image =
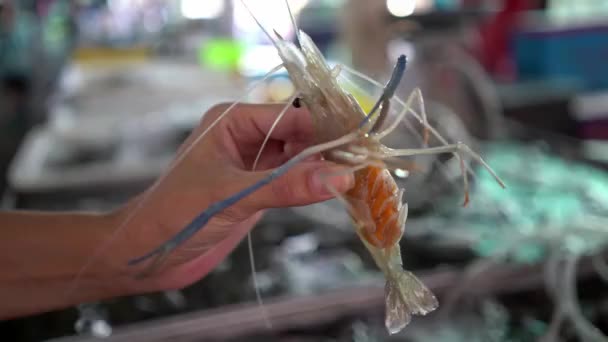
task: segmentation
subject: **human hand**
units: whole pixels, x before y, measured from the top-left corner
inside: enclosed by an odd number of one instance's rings
[[[284,104],[263,105],[239,104],[200,141],[194,141],[229,105],[223,104],[209,110],[200,124],[179,149],[178,154],[188,153],[160,183],[126,205],[116,216],[118,226],[126,221],[124,249],[133,257],[137,257],[160,245],[184,227],[198,214],[212,203],[220,201],[265,178],[270,172],[313,143],[313,125],[309,114],[305,108],[290,108],[273,131],[256,168],[261,171],[251,171],[257,152]],[[304,205],[326,200],[332,197],[319,177],[345,168],[314,156],[295,166],[285,174],[216,216],[189,241],[169,255],[159,270],[146,281],[145,289],[154,290],[185,287],[203,277],[228,255],[245,236],[260,218],[264,209]],[[326,179],[340,192],[346,191],[355,183],[352,174]]]

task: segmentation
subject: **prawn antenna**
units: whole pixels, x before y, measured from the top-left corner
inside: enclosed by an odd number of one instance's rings
[[[406,64],[407,60],[405,55],[400,55],[397,60],[397,62],[393,70],[391,77],[385,86],[382,93],[380,97],[368,114],[362,121],[359,128],[362,128],[370,119],[380,106],[382,104],[386,101],[387,102],[392,98],[402,79],[406,68]]]
[[[284,0],[287,7],[288,12],[290,16],[291,21],[294,31],[295,35],[295,39],[297,47],[301,49],[300,34],[300,32],[295,19],[288,0]]]
[[[279,167],[275,169],[267,176],[256,183],[225,199],[212,204],[197,216],[184,228],[164,243],[143,256],[131,260],[127,263],[131,266],[138,264],[155,256],[162,256],[167,254],[174,250],[204,227],[213,217],[222,211],[238,202],[284,174],[297,164],[307,158],[324,150],[337,147],[345,144],[353,140],[357,136],[354,134],[350,134],[329,142],[311,147],[303,151]]]

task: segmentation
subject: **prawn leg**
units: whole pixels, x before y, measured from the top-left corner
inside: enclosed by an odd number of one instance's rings
[[[420,88],[415,88],[410,95],[404,105],[402,112],[398,114],[397,118],[394,121],[385,131],[378,133],[378,137],[380,140],[395,130],[399,123],[403,120],[405,116],[408,112],[414,114],[416,113],[411,107],[414,101],[417,101],[420,108],[420,116],[422,120],[422,125],[424,126],[423,137],[423,142],[425,146],[428,145],[429,135],[429,131],[427,126],[429,126],[423,97]]]
[[[465,153],[471,157],[484,167],[495,179],[502,188],[506,188],[505,184],[499,176],[495,172],[478,154],[474,152],[464,143],[458,142],[458,143],[442,146],[417,149],[389,149],[387,154],[392,157],[407,156],[424,155],[446,153]]]
[[[407,149],[391,150],[387,152],[389,156],[396,157],[403,156],[427,155],[445,153],[455,153],[459,159],[462,173],[465,193],[465,197],[463,205],[466,206],[469,201],[469,188],[468,179],[466,173],[466,168],[461,153],[465,153],[470,156],[484,167],[495,179],[502,188],[505,188],[505,184],[483,159],[479,155],[474,152],[465,144],[459,142],[459,143],[442,146],[418,149]]]
[[[417,151],[417,154],[432,154],[452,152],[459,160],[462,176],[463,174],[463,184],[465,191],[465,198],[463,204],[465,207],[469,202],[469,187],[467,173],[468,168],[465,164],[460,152],[465,152],[471,156],[486,168],[503,188],[506,188],[503,182],[487,164],[482,160],[480,156],[475,153],[467,146],[461,143],[446,145],[438,147],[418,149],[409,149],[406,151]],[[385,131],[378,133],[377,138],[382,139],[396,129],[399,123],[402,122],[405,116],[408,112],[415,113],[411,108],[411,105],[414,100],[418,101],[424,126],[425,126],[423,141],[426,146],[428,143],[428,125],[426,112],[424,104],[424,99],[420,89],[416,88],[409,97],[402,111],[391,125]],[[444,149],[441,152],[437,150],[432,152],[433,149]]]
[[[394,96],[395,100],[405,108],[403,109],[408,111],[421,123],[422,123],[425,129],[424,137],[425,137],[424,141],[427,142],[430,133],[443,144],[448,144],[447,140],[433,127],[428,122],[426,113],[423,106],[420,114],[411,109],[409,106],[412,96],[418,97],[421,104],[424,102],[420,88],[416,88],[410,96],[407,103],[397,96]],[[356,76],[378,87],[382,87],[382,84],[369,76],[345,65],[343,65],[343,69],[352,75]],[[362,89],[348,79],[345,79],[352,85],[359,89]],[[398,123],[400,120],[396,120]]]

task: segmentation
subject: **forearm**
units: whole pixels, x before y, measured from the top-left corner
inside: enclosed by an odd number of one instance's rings
[[[101,299],[128,293],[133,284],[125,265],[126,252],[121,244],[113,243],[108,244],[107,249],[82,273],[83,268],[98,249],[114,232],[114,215],[96,214],[12,212],[0,214],[0,240],[2,244],[0,251],[0,303],[0,317],[5,318],[52,310],[91,300]]]

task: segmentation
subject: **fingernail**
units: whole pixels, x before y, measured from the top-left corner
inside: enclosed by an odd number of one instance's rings
[[[328,184],[334,188],[337,192],[341,193],[345,192],[353,187],[355,182],[353,173],[344,173],[346,169],[342,167],[331,167],[317,170],[313,173],[312,182],[312,191],[323,196],[328,196],[333,194],[331,192],[328,188]]]

